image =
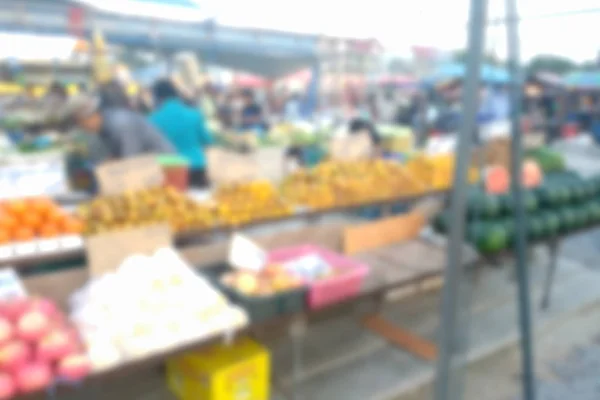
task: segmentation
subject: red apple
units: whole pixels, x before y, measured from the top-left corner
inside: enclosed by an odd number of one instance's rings
[[[0,373],[0,400],[6,400],[12,398],[16,393],[16,387],[14,382],[10,375],[4,373]]]
[[[17,321],[23,313],[25,313],[27,309],[29,303],[27,299],[23,298],[16,299],[0,302],[0,315],[2,315],[11,321]]]
[[[5,371],[13,371],[17,368],[24,364],[28,359],[30,355],[30,351],[28,346],[23,342],[19,340],[14,340],[0,347],[0,368]]]
[[[47,333],[50,327],[50,322],[47,316],[38,311],[28,311],[19,318],[17,325],[17,333],[20,338],[31,341],[37,341]]]
[[[12,324],[9,320],[0,317],[0,345],[4,344],[11,340],[14,336],[14,329]]]
[[[68,356],[61,360],[58,364],[57,374],[59,377],[74,381],[80,380],[86,377],[90,373],[91,369],[91,364],[87,356],[82,354],[73,354]]]
[[[55,304],[51,301],[47,299],[39,297],[35,297],[37,298],[30,299],[26,309],[29,311],[38,311],[44,314],[50,319],[52,319],[60,314]]]
[[[54,330],[43,337],[38,344],[37,355],[40,360],[48,361],[49,362],[57,360],[64,357],[74,351],[76,343],[71,340],[71,337],[66,330]]]
[[[41,362],[34,362],[30,364],[24,365],[17,370],[15,374],[15,378],[16,384],[20,391],[24,393],[29,393],[41,390],[49,386],[52,380],[52,374],[50,366]]]

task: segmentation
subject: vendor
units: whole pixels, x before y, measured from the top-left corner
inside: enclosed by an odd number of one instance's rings
[[[253,91],[249,89],[247,89],[242,92],[241,127],[242,130],[258,129],[262,130],[266,130],[267,127],[265,122],[262,108],[255,99]]]
[[[151,122],[189,163],[190,169],[190,182],[192,186],[203,187],[207,186],[205,147],[213,143],[213,139],[206,125],[203,113],[198,109],[186,105],[170,80],[161,80],[154,85],[153,90],[154,101],[157,106],[156,110],[149,116]]]
[[[105,107],[101,108],[99,99],[84,95],[73,98],[67,105],[66,117],[77,125],[84,132],[96,135],[104,151],[95,153],[99,156],[91,161],[96,163],[113,159],[120,159],[142,154],[160,154],[173,152],[173,148],[149,122],[140,114],[126,107],[105,102]]]
[[[382,141],[381,136],[372,122],[366,119],[362,118],[353,118],[350,122],[348,131],[350,135],[357,135],[366,133],[369,137],[371,142],[372,150],[372,156],[377,157],[381,155],[381,143]]]

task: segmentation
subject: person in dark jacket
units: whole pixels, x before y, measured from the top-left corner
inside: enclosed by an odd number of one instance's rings
[[[121,105],[105,104],[105,108],[100,108],[100,99],[84,95],[73,98],[67,105],[67,111],[65,115],[83,131],[92,134],[96,134],[103,148],[98,154],[97,160],[89,160],[96,163],[113,159],[120,159],[143,154],[158,154],[171,153],[174,149],[162,136],[141,114]]]

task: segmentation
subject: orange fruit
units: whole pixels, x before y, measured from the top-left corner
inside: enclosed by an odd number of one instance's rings
[[[45,223],[38,229],[39,236],[45,238],[51,238],[55,237],[59,235],[59,230],[55,224]]]
[[[15,230],[14,231],[12,236],[14,240],[19,241],[28,241],[34,238],[35,237],[35,233],[34,232],[31,228],[25,227],[20,227]]]
[[[11,214],[7,212],[1,212],[0,210],[0,228],[6,231],[11,231],[17,227],[18,223],[14,216]]]
[[[28,208],[28,205],[26,201],[21,199],[8,200],[5,206],[6,210],[10,213],[12,213],[15,217],[23,215],[27,212]]]
[[[66,217],[62,222],[62,231],[65,233],[75,234],[79,234],[83,232],[83,223],[79,220],[73,217]]]
[[[45,197],[40,197],[38,198],[33,198],[29,200],[29,207],[33,210],[40,215],[45,216],[49,210],[57,206],[49,199]]]
[[[30,211],[23,215],[21,220],[23,225],[32,229],[33,230],[35,230],[41,225],[42,221],[42,217],[37,213],[33,210]]]
[[[4,230],[0,230],[0,245],[4,244],[9,242],[11,238],[9,232]]]

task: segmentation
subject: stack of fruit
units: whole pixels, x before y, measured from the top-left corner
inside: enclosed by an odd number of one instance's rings
[[[0,245],[13,241],[21,242],[25,241],[29,241],[36,238],[52,238],[63,235],[72,234],[80,234],[82,231],[82,222],[77,218],[68,214],[49,199],[41,197],[33,197],[24,199],[16,199],[0,201]]]
[[[557,172],[561,172],[565,170],[565,162],[563,157],[557,152],[546,147],[541,147],[528,151],[527,157],[532,159],[536,161],[539,166],[540,166],[544,173]]]
[[[453,183],[455,166],[455,155],[452,153],[446,153],[428,156],[422,154],[413,158],[407,163],[407,167],[411,174],[433,190],[446,190],[452,187]],[[468,173],[468,179],[470,183],[476,183],[479,179],[479,173],[476,167],[470,167]]]
[[[278,293],[300,288],[303,284],[302,280],[295,275],[290,274],[286,269],[279,265],[273,264],[267,266],[259,272],[240,270],[227,273],[221,277],[221,283],[226,286],[248,296],[270,296]]]
[[[71,299],[72,319],[78,326],[88,348],[88,355],[95,370],[102,370],[113,367],[124,361],[138,358],[227,332],[231,333],[246,324],[247,318],[243,310],[228,303],[224,295],[203,278],[196,274],[172,248],[161,248],[151,256],[134,254],[125,259],[115,272],[95,278],[83,288],[75,293]]]
[[[600,178],[584,180],[571,171],[546,175],[543,185],[533,190],[525,190],[524,195],[524,204],[526,212],[527,236],[530,241],[536,241],[554,237],[559,234],[566,234],[600,222],[600,201],[597,197],[600,192]],[[513,246],[514,241],[515,225],[513,194],[488,195],[478,188],[474,188],[470,194],[467,211],[469,219],[466,231],[467,240],[474,244],[481,253],[494,253]],[[449,212],[445,211],[436,218],[434,226],[439,232],[447,232],[451,221]]]
[[[84,348],[77,332],[67,321],[65,317],[51,301],[39,298],[26,298],[0,302],[0,399],[8,399],[15,395],[41,391],[62,380],[71,382],[79,381],[87,376],[90,371],[90,363],[84,352]]]
[[[219,187],[214,195],[214,199],[217,203],[218,215],[220,221],[225,224],[232,226],[236,226],[254,221],[262,220],[281,217],[293,214],[294,210],[290,205],[283,201],[280,195],[272,184],[266,181],[256,181],[247,183],[238,183],[225,186]]]
[[[85,222],[85,234],[92,234],[155,223],[160,222],[168,222],[175,232],[213,227],[217,222],[216,211],[212,205],[199,203],[171,187],[159,187],[133,192],[127,192],[121,195],[99,197],[90,202],[79,207],[77,213]]]
[[[301,170],[289,176],[282,185],[282,190],[285,196],[295,203],[317,208],[325,208],[335,206],[357,205],[377,201],[381,201],[423,194],[426,190],[425,186],[411,175],[404,166],[394,161],[380,160],[366,160],[364,161],[333,161],[322,163],[310,170]]]

